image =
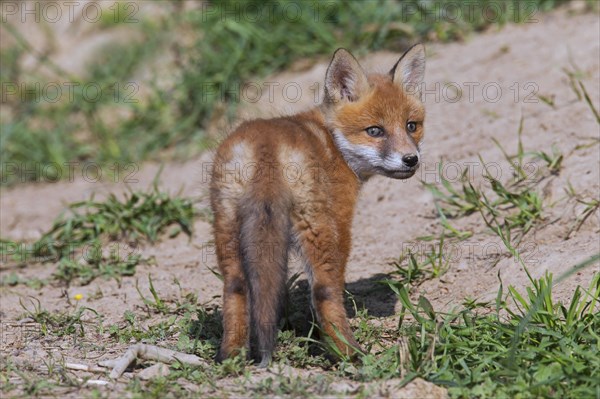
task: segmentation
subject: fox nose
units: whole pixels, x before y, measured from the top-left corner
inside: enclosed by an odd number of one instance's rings
[[[418,156],[415,154],[407,154],[403,156],[402,159],[403,162],[406,166],[411,167],[415,166],[418,162]]]

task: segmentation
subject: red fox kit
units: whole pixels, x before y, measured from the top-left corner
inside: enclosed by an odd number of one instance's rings
[[[343,303],[345,268],[351,246],[351,226],[357,197],[362,184],[375,174],[401,179],[410,178],[418,168],[420,160],[419,146],[423,138],[424,109],[418,89],[423,79],[425,66],[424,47],[419,44],[409,48],[387,74],[366,74],[355,58],[345,49],[337,49],[326,72],[324,99],[319,106],[299,114],[271,119],[258,119],[243,123],[221,144],[216,153],[210,190],[218,264],[224,280],[223,305],[223,338],[217,361],[237,354],[250,343],[251,354],[261,360],[260,367],[269,365],[276,341],[277,327],[285,293],[288,255],[291,248],[297,248],[302,256],[312,293],[312,303],[323,330],[343,353],[353,355],[359,347],[352,334]]]

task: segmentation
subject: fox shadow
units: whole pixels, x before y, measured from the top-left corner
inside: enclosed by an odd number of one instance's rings
[[[381,281],[390,277],[386,274],[380,273],[367,278],[358,280],[346,284],[346,291],[344,303],[347,314],[350,319],[356,317],[358,311],[366,310],[368,315],[376,317],[385,317],[394,315],[397,298],[393,291]],[[309,284],[307,280],[298,280],[288,292],[287,302],[283,313],[283,327],[293,329],[297,334],[306,335],[317,321],[311,305]]]
[[[347,284],[346,289],[351,295],[347,295],[345,303],[348,316],[352,318],[355,317],[355,310],[352,298],[356,304],[358,310],[364,309],[368,311],[368,315],[376,317],[388,317],[395,314],[395,306],[397,302],[397,295],[381,280],[390,279],[388,274],[379,273],[368,278],[358,280]]]

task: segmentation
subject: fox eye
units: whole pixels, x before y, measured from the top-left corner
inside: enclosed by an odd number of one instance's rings
[[[416,122],[409,121],[411,122],[407,122],[406,126],[407,132],[412,133],[416,132],[417,126]]]
[[[366,129],[367,134],[372,137],[379,137],[383,136],[384,131],[381,127],[377,126],[371,126]]]
[[[414,133],[417,129],[417,122],[407,122],[406,125],[406,131],[410,133]]]

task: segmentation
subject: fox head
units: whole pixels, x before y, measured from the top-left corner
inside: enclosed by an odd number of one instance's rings
[[[360,179],[365,180],[376,174],[399,179],[409,178],[415,173],[421,160],[420,147],[424,134],[424,121],[425,113],[419,89],[424,76],[425,64],[425,54],[423,45],[417,44],[406,51],[387,74],[366,74],[355,58],[346,49],[338,49],[335,53],[326,73],[325,84],[325,94],[322,106],[326,121],[332,133],[337,147],[341,152],[347,163]]]

